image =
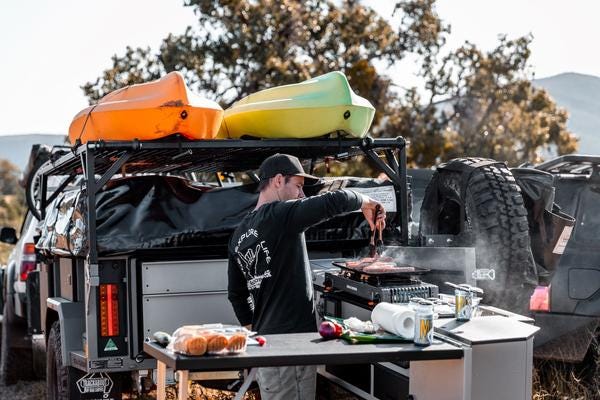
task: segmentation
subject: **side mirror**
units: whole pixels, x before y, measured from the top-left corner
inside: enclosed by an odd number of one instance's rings
[[[11,244],[13,245],[17,243],[17,238],[15,229],[10,227],[1,227],[0,230],[0,242]]]

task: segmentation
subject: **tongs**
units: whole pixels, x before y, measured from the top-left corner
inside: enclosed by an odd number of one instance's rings
[[[382,229],[380,228],[380,224],[378,224],[377,218],[381,210],[380,206],[376,205],[374,216],[374,220],[373,222],[375,227],[371,234],[369,246],[369,257],[374,258],[378,258],[382,254],[383,250]]]

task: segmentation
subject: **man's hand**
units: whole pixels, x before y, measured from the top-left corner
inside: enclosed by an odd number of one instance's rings
[[[369,224],[371,231],[375,230],[376,226],[379,230],[383,230],[385,227],[385,223],[386,213],[383,205],[375,200],[366,195],[362,194],[363,199],[361,209],[365,218]],[[376,225],[374,224],[375,218],[376,208],[379,211],[377,215],[376,221]]]

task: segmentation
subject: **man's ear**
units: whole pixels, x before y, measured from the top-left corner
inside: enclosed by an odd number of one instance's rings
[[[285,178],[282,174],[278,173],[280,174],[276,174],[273,178],[272,177],[275,188],[279,188],[282,186],[283,186]]]

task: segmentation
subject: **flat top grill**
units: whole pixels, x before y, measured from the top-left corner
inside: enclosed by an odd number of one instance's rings
[[[420,283],[420,280],[414,276],[408,275],[394,275],[390,276],[390,274],[370,274],[353,271],[347,269],[343,269],[338,275],[357,282],[365,283],[370,285],[379,287],[392,286],[407,285]]]

